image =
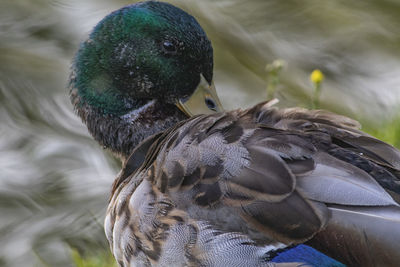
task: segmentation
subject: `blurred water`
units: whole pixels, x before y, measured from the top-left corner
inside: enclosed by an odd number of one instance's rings
[[[73,113],[66,87],[71,59],[75,50],[96,22],[111,11],[132,1],[80,0],[0,0],[0,246],[0,266],[71,266],[70,246],[89,252],[106,246],[102,225],[110,186],[120,164],[97,145],[88,135],[86,128]],[[307,105],[311,87],[307,77],[314,68],[320,68],[326,75],[322,95],[322,106],[363,120],[377,123],[397,113],[400,99],[400,3],[396,1],[320,1],[316,0],[290,1],[234,0],[212,1],[181,0],[172,2],[193,14],[205,28],[215,47],[215,83],[224,104],[229,108],[250,106],[266,97],[266,80],[265,65],[278,57],[289,64],[281,75],[280,96],[283,105]]]

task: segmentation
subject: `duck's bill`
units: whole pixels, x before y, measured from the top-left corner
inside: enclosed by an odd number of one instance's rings
[[[191,96],[186,99],[182,100],[178,100],[176,104],[180,110],[189,116],[200,114],[209,114],[223,111],[222,105],[217,95],[215,87],[213,83],[209,84],[201,74],[201,79],[199,85]]]

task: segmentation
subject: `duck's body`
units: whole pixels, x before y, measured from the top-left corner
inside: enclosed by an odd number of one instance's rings
[[[76,59],[71,80],[71,99],[94,138],[124,159],[124,167],[114,183],[105,223],[105,231],[115,258],[121,266],[269,266],[278,252],[288,247],[305,242],[347,264],[357,266],[395,266],[400,260],[400,207],[400,152],[392,147],[359,131],[358,123],[345,117],[321,111],[309,111],[302,109],[274,109],[271,103],[260,104],[250,109],[196,116],[186,120],[183,111],[188,107],[188,96],[195,95],[197,85],[204,79],[210,87],[202,96],[208,108],[218,111],[218,100],[213,97],[212,84],[212,49],[202,29],[190,15],[168,4],[156,2],[148,2],[127,7],[111,14],[102,21],[83,45]],[[166,74],[162,66],[169,66],[171,72]],[[179,23],[185,23],[185,28],[179,29]],[[179,109],[174,104],[177,100]]]
[[[400,259],[399,249],[400,231],[394,231],[400,222],[400,210],[397,204],[384,189],[386,181],[399,179],[392,174],[400,160],[398,151],[356,130],[356,123],[343,117],[319,111],[308,111],[299,109],[279,110],[259,105],[252,109],[197,117],[175,126],[138,147],[147,151],[147,155],[142,164],[138,164],[142,151],[132,153],[115,185],[106,220],[106,233],[118,261],[123,267],[138,261],[145,265],[176,266],[263,266],[283,247],[308,241],[341,260],[360,266],[378,265],[389,266]],[[384,154],[367,145],[379,145],[387,150]],[[372,254],[365,254],[370,249]]]

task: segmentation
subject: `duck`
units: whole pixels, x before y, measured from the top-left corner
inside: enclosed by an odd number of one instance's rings
[[[100,145],[114,153],[124,164],[114,181],[104,223],[105,233],[114,257],[120,266],[345,266],[398,266],[400,259],[400,152],[393,147],[361,131],[358,121],[323,110],[309,110],[302,108],[276,108],[274,100],[265,101],[247,109],[224,111],[213,84],[213,48],[205,32],[195,18],[181,9],[165,2],[147,1],[126,6],[109,14],[99,22],[79,48],[72,63],[69,85],[70,98],[77,114],[87,126],[89,132]],[[311,256],[319,255],[319,263],[312,262]]]

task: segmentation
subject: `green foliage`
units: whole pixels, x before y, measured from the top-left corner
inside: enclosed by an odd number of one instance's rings
[[[362,130],[375,137],[400,149],[400,112],[398,115],[394,117],[390,120],[378,126],[365,125]]]
[[[76,249],[72,249],[71,254],[72,260],[76,267],[116,267],[118,266],[113,257],[109,251],[100,251],[97,253],[92,255],[82,256]]]
[[[281,71],[286,67],[286,63],[285,61],[281,59],[276,59],[278,60],[275,60],[271,63],[266,65],[267,77],[267,82],[268,80],[267,87],[267,100],[272,99],[276,97],[277,90],[281,83],[280,78],[279,76]]]
[[[389,120],[380,123],[379,125],[366,122],[362,123],[363,127],[362,130],[367,133],[375,137],[400,149],[400,111],[398,114]],[[274,98],[277,90],[277,87],[281,85],[280,77],[279,77],[286,64],[286,62],[280,59],[278,59],[269,64],[266,65],[267,77],[267,99]],[[319,101],[321,90],[321,85],[324,79],[324,74],[320,70],[316,69],[310,75],[310,80],[312,84],[314,89],[313,94],[311,97],[311,104],[310,109],[314,109],[319,108]]]

